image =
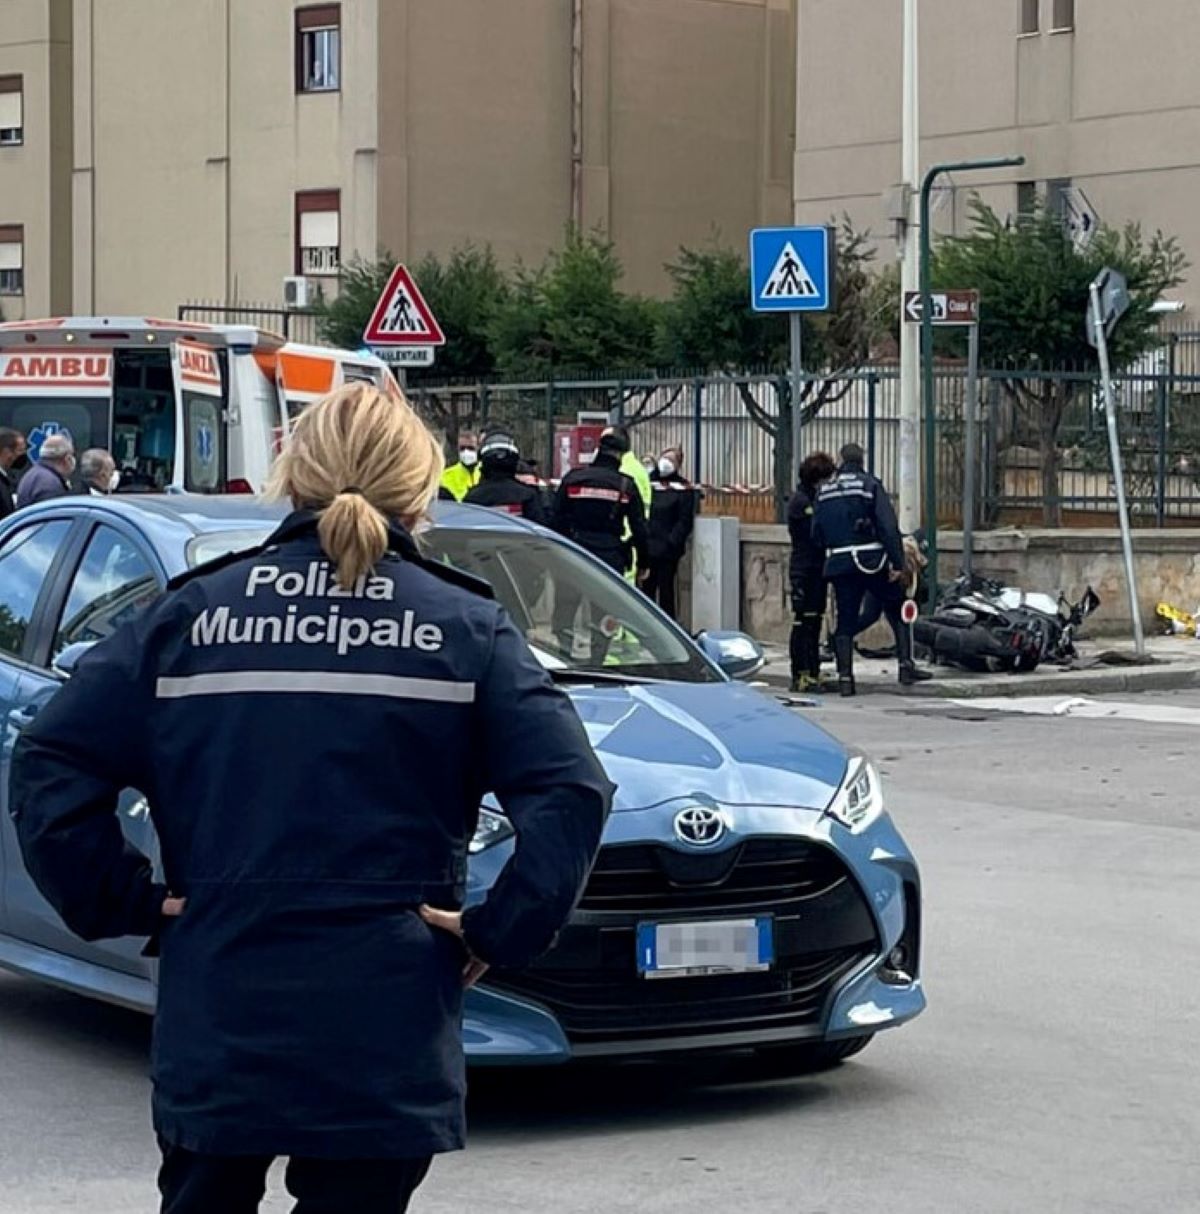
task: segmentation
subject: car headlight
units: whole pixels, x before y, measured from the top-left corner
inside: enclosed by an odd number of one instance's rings
[[[470,854],[476,854],[507,840],[516,833],[508,819],[503,814],[485,807],[480,807],[477,827],[468,848]]]
[[[884,801],[880,777],[873,763],[863,754],[853,754],[841,786],[825,812],[856,834],[866,829],[880,816],[884,808]]]

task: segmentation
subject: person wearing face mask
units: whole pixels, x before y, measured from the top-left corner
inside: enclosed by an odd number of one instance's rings
[[[42,442],[37,461],[23,476],[18,487],[16,505],[20,508],[42,501],[70,495],[73,491],[69,480],[75,470],[77,462],[72,441],[66,434],[57,433],[49,436]]]
[[[18,476],[28,465],[27,446],[25,436],[18,431],[7,428],[0,428],[0,518],[6,517],[16,509],[16,488]]]
[[[676,588],[678,568],[684,554],[693,529],[696,505],[693,487],[680,473],[684,455],[680,448],[669,448],[661,454],[650,477],[652,492],[648,542],[649,572],[643,587],[644,591],[669,616],[676,619]]]
[[[480,481],[479,452],[478,435],[469,431],[464,431],[459,434],[457,446],[458,462],[447,467],[441,478],[441,488],[447,491],[454,500],[462,501],[466,495]]]
[[[112,455],[106,449],[92,448],[84,452],[80,459],[80,476],[86,492],[92,496],[103,496],[114,493],[120,482],[120,474],[116,468]]]

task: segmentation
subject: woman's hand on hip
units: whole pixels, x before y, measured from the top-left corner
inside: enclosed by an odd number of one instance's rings
[[[429,926],[457,937],[466,946],[463,934],[461,912],[441,910],[422,904],[419,909],[420,916]],[[487,964],[471,955],[468,948],[468,959],[462,971],[463,988],[469,988],[475,985],[489,968]]]

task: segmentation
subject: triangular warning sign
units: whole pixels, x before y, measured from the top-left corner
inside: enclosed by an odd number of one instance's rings
[[[784,246],[761,292],[763,298],[774,299],[808,299],[819,295],[819,290],[811,275],[798,255],[792,241],[787,241]]]
[[[439,346],[445,344],[445,335],[406,267],[399,263],[394,269],[377,303],[364,333],[364,343],[369,346]]]

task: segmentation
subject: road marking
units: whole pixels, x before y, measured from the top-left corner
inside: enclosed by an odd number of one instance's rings
[[[1200,727],[1200,707],[1089,699],[1085,697],[1031,696],[966,699],[949,701],[957,706],[1000,713],[1102,720],[1125,720],[1156,724],[1165,724]]]

